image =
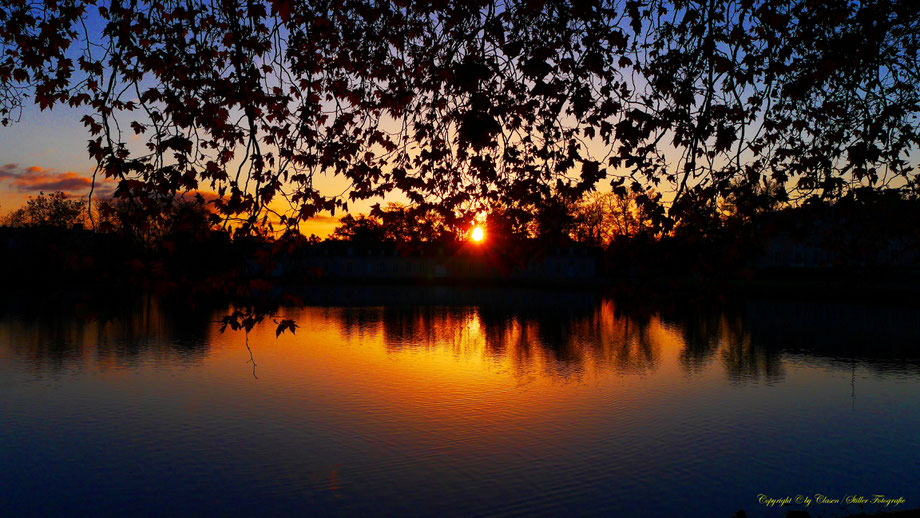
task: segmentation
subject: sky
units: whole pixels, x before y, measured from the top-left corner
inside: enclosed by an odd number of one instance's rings
[[[77,109],[62,105],[42,111],[37,106],[29,105],[26,101],[19,121],[7,126],[0,126],[0,218],[23,206],[30,196],[36,196],[41,192],[49,193],[61,190],[71,197],[84,197],[89,195],[95,163],[89,156],[86,146],[90,134],[79,119],[91,111],[84,108]],[[338,218],[325,213],[306,222],[300,228],[305,235],[314,234],[325,238],[338,225]],[[99,177],[96,182],[93,198],[110,196],[115,189],[115,182]],[[327,179],[321,182],[329,189],[345,190],[345,184],[337,179]],[[367,212],[371,203],[356,206],[356,212]]]
[[[30,104],[31,99],[25,99],[19,120],[7,126],[0,125],[0,218],[23,205],[30,196],[58,191],[62,191],[73,197],[89,195],[95,163],[90,159],[86,145],[90,135],[79,119],[92,111],[85,107],[74,108],[59,104],[50,109],[40,110],[37,106]],[[103,196],[110,195],[114,189],[114,182],[98,182],[93,193]],[[92,25],[95,19],[91,16],[88,22]]]
[[[60,107],[42,112],[37,107],[25,106],[20,121],[9,126],[0,126],[0,212],[5,213],[22,205],[29,195],[37,195],[39,191],[52,191],[61,190],[74,195],[84,195],[88,193],[90,180],[94,166],[88,155],[86,148],[87,134],[79,120],[83,113],[79,110]]]

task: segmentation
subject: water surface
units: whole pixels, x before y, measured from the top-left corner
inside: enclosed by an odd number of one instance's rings
[[[271,514],[536,515],[730,516],[740,508],[750,516],[782,516],[790,507],[768,509],[757,497],[883,495],[907,500],[899,508],[920,508],[920,352],[920,313],[916,308],[760,300],[710,310],[688,301],[638,306],[591,294],[518,290],[356,287],[311,293],[306,307],[285,310],[301,327],[276,339],[271,323],[246,334],[218,332],[220,312],[187,311],[144,298],[113,313],[6,313],[0,316],[0,500],[4,513],[56,515],[267,515]],[[841,503],[808,506],[813,516],[840,516],[862,508]]]

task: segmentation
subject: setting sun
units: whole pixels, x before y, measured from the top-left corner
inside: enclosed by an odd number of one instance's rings
[[[471,239],[475,242],[481,242],[484,238],[484,230],[480,227],[476,227],[472,230]]]

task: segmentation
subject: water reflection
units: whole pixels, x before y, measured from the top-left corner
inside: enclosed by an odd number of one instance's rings
[[[920,342],[920,308],[916,307],[798,301],[755,300],[745,303],[744,321],[759,348],[799,354],[826,361],[848,363],[855,360],[877,371],[900,370],[918,372],[920,355],[916,345]]]
[[[920,342],[920,312],[919,308],[866,306],[795,301],[752,300],[712,309],[692,302],[671,301],[657,310],[644,305],[619,304],[615,299],[591,292],[557,292],[514,290],[366,286],[322,289],[307,293],[309,303],[343,303],[339,306],[310,306],[286,310],[291,316],[307,321],[319,318],[346,342],[380,342],[389,353],[420,352],[458,357],[477,357],[496,363],[507,363],[516,376],[538,375],[562,380],[581,379],[587,369],[627,373],[654,373],[665,354],[673,354],[682,370],[689,375],[699,374],[716,361],[730,383],[779,382],[785,377],[784,356],[798,355],[847,367],[854,362],[882,371],[920,372],[915,344]],[[85,361],[112,367],[130,367],[142,362],[167,362],[193,365],[204,361],[216,333],[214,322],[223,310],[190,312],[144,296],[102,311],[18,312],[8,309],[0,317],[0,345],[38,371],[62,371],[82,368]]]
[[[737,312],[723,312],[701,313],[696,311],[680,316],[672,314],[668,316],[669,324],[680,333],[682,346],[678,361],[688,373],[698,373],[703,371],[709,364],[717,359],[721,361],[728,379],[735,383],[754,381],[776,382],[782,379],[784,374],[781,359],[781,348],[771,347],[752,333],[744,315]]]
[[[420,306],[348,307],[326,314],[326,323],[336,328],[344,340],[368,340],[378,335],[388,352],[422,351],[459,357],[478,356],[496,362],[509,362],[516,373],[524,376],[538,363],[544,370],[543,375],[561,378],[578,378],[584,373],[586,363],[597,369],[611,368],[623,372],[653,371],[661,358],[661,341],[655,338],[672,334],[655,318],[636,319],[618,311],[612,301],[601,299],[575,306],[555,306],[550,299],[542,306],[537,306],[529,296],[527,306],[502,307],[493,303],[480,306]]]
[[[742,507],[749,516],[778,516],[757,503],[756,494],[883,492],[920,502],[916,488],[920,427],[917,309],[770,301],[745,301],[715,306],[692,300],[637,301],[590,292],[473,289],[356,287],[310,291],[305,307],[283,309],[301,327],[276,339],[273,325],[257,326],[250,334],[217,332],[226,308],[195,312],[152,298],[121,301],[110,308],[0,309],[0,466],[10,514],[187,515],[492,515],[729,516]],[[247,340],[258,364],[258,380],[252,376]],[[33,494],[52,495],[37,504]]]
[[[192,365],[200,363],[207,356],[213,324],[211,314],[174,307],[148,296],[122,300],[115,304],[88,308],[80,303],[39,308],[33,305],[19,310],[8,309],[0,315],[0,345],[26,362],[35,371],[61,372],[82,369],[88,361],[100,367],[131,368],[148,361]]]

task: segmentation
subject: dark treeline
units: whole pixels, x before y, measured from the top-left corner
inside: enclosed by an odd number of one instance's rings
[[[860,189],[832,202],[813,200],[792,208],[758,201],[752,206],[739,200],[728,201],[701,222],[665,230],[631,197],[612,193],[590,193],[577,202],[540,213],[536,220],[515,220],[505,208],[493,208],[476,223],[486,229],[486,241],[480,246],[509,269],[525,265],[530,258],[572,247],[593,251],[602,277],[637,280],[693,278],[701,282],[742,281],[777,274],[788,280],[810,276],[900,278],[907,285],[914,285],[920,257],[920,236],[914,223],[920,215],[920,203],[897,192]],[[266,282],[299,284],[312,278],[292,261],[317,246],[326,254],[341,255],[354,247],[324,246],[320,243],[347,242],[364,249],[386,244],[401,255],[432,253],[433,247],[453,255],[468,246],[471,227],[452,225],[436,211],[393,203],[356,216],[346,215],[327,240],[293,231],[256,234],[222,226],[222,217],[197,202],[177,200],[159,210],[157,219],[136,212],[127,199],[99,200],[89,212],[83,202],[55,193],[35,197],[0,221],[5,252],[3,261],[10,285],[95,283],[139,286],[153,283],[166,290],[181,288],[187,294],[244,294],[250,285],[267,290]]]
[[[199,292],[212,295],[231,292],[235,283],[247,281],[242,271],[257,242],[240,240],[235,244],[228,234],[217,230],[209,219],[210,213],[195,204],[176,203],[156,219],[150,219],[141,224],[129,219],[129,204],[110,200],[97,203],[90,215],[84,201],[72,200],[59,192],[49,195],[41,194],[28,200],[25,206],[5,216],[0,227],[0,264],[8,294],[15,293],[25,304],[29,299],[29,292],[66,296],[76,288],[98,293],[131,292],[148,289],[166,292],[185,293],[191,302]]]
[[[913,223],[920,214],[920,201],[906,196],[899,190],[854,189],[835,201],[812,199],[794,206],[777,202],[767,188],[747,196],[728,197],[707,213],[696,213],[692,222],[685,221],[669,230],[633,196],[614,193],[589,193],[573,203],[549,205],[533,218],[517,219],[508,208],[497,206],[484,213],[477,224],[486,229],[486,248],[519,250],[522,260],[549,248],[580,246],[595,250],[604,262],[603,274],[613,277],[695,276],[703,280],[731,277],[748,277],[758,272],[774,271],[787,274],[793,271],[859,272],[863,275],[888,275],[895,271],[915,270],[920,263],[920,235]],[[434,211],[392,203],[369,214],[344,217],[330,238],[368,244],[384,242],[403,244],[420,241],[443,242],[468,240],[471,228],[451,226]]]

